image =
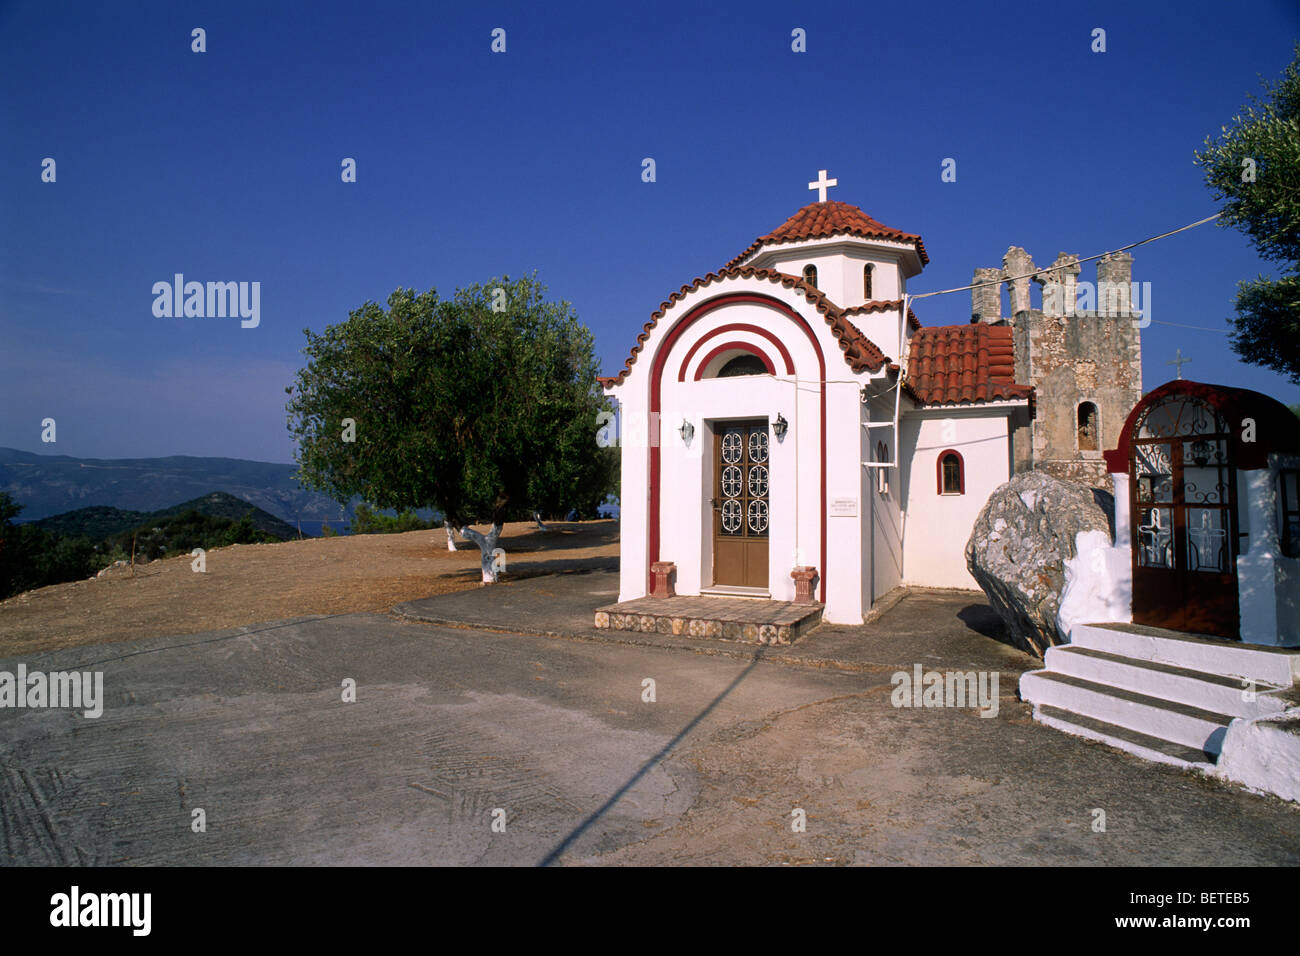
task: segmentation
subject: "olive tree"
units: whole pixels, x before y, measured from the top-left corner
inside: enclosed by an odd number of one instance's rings
[[[1250,238],[1261,258],[1277,263],[1282,274],[1279,278],[1260,277],[1239,283],[1231,343],[1234,350],[1244,361],[1273,369],[1300,385],[1300,45],[1293,60],[1286,68],[1276,86],[1265,85],[1266,100],[1254,99],[1196,155],[1196,163],[1204,168],[1206,183],[1223,206],[1220,224],[1241,230]]]
[[[601,500],[612,490],[611,473],[595,442],[598,415],[609,406],[598,385],[592,336],[567,302],[549,302],[535,277],[493,280],[458,291],[449,299],[401,288],[388,297],[387,308],[369,301],[319,334],[305,329],[307,364],[288,388],[289,426],[295,437],[301,482],[342,502],[357,496],[382,508],[439,510],[448,524],[480,547],[484,582],[498,579],[494,553],[504,521],[527,517],[561,500]],[[486,522],[486,533],[470,526]]]

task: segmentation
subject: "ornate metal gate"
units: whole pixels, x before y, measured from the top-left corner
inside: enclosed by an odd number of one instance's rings
[[[768,583],[769,495],[770,476],[768,423],[764,421],[719,424],[714,435],[715,495],[712,501],[714,512],[714,584],[766,588]]]
[[[1135,623],[1237,639],[1240,634],[1236,568],[1238,550],[1236,476],[1228,424],[1210,404],[1185,395],[1173,395],[1148,407],[1134,432],[1129,463],[1133,551],[1133,613]]]

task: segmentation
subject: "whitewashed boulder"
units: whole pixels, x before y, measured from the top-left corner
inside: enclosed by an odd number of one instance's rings
[[[1075,556],[1078,533],[1098,530],[1110,536],[1114,518],[1113,497],[1103,491],[1061,480],[1038,471],[1019,474],[993,491],[977,518],[966,546],[966,565],[1005,624],[1011,643],[1041,658],[1048,647],[1063,642],[1056,625],[1065,579],[1065,563]]]

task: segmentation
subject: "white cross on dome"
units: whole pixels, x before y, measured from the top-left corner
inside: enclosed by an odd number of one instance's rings
[[[820,192],[818,202],[827,202],[827,188],[839,185],[837,179],[827,179],[827,170],[823,169],[819,171],[819,180],[807,184],[810,190],[816,189]]]

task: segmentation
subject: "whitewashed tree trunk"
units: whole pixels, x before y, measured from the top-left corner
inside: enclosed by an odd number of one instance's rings
[[[454,539],[454,533],[449,520],[445,519],[443,523],[447,538],[447,547],[449,551],[458,551]]]
[[[502,523],[494,523],[486,535],[466,526],[459,529],[459,534],[477,544],[481,553],[482,580],[484,584],[493,584],[498,582],[498,574],[496,558],[494,553],[499,536],[503,529]]]
[[[534,519],[538,530],[544,531],[548,531],[550,530],[543,522],[540,515],[540,512],[534,511]]]

